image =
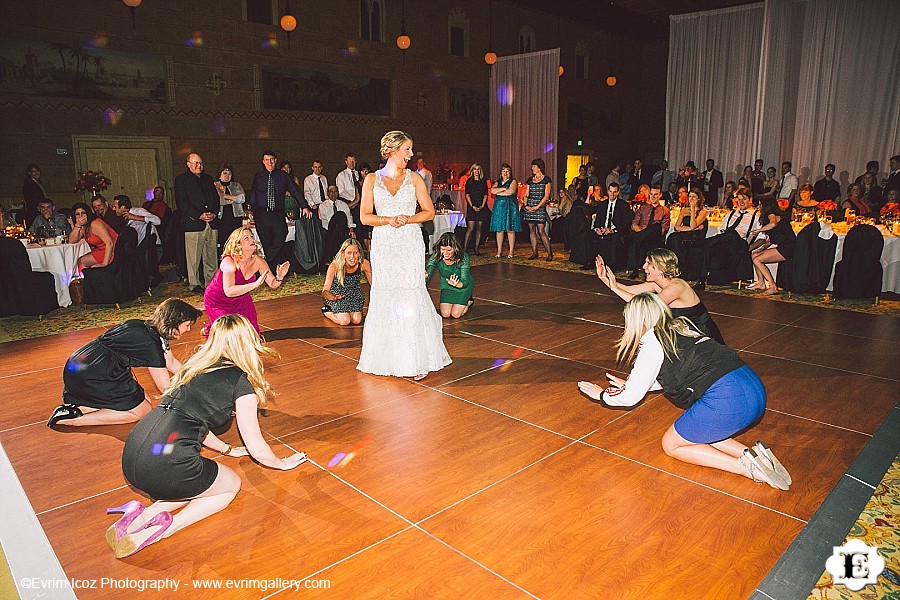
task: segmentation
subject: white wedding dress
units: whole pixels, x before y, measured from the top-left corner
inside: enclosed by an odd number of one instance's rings
[[[425,283],[425,250],[420,223],[411,223],[398,228],[387,225],[375,227],[372,236],[370,259],[373,277],[368,310],[365,320],[361,355],[357,369],[370,374],[409,377],[439,370],[452,362],[442,340],[442,321],[427,291]],[[411,171],[407,170],[403,182],[395,195],[391,195],[377,172],[373,190],[375,211],[380,216],[413,215],[417,204],[414,185],[411,180]]]

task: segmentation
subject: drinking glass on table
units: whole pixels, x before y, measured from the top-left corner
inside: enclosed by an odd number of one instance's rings
[[[845,209],[845,220],[850,228],[856,224],[857,214],[856,210],[848,208],[849,209]]]

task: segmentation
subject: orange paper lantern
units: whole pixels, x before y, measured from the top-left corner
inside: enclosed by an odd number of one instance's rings
[[[409,48],[411,44],[411,40],[409,36],[405,34],[403,34],[397,37],[396,44],[401,50],[405,50]]]

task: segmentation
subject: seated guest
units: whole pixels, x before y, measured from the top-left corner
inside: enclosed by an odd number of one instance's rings
[[[37,207],[39,215],[34,218],[28,230],[34,235],[41,238],[50,238],[62,235],[68,236],[71,231],[71,227],[66,217],[57,211],[53,201],[48,199],[44,199],[39,202]]]
[[[459,318],[465,314],[474,301],[472,297],[474,281],[470,271],[470,261],[468,256],[461,247],[453,232],[447,232],[441,236],[436,244],[436,250],[431,256],[426,266],[426,283],[430,280],[436,270],[440,275],[440,312],[443,318]]]
[[[91,203],[92,209],[95,216],[100,218],[118,235],[128,223],[124,218],[117,215],[114,211],[110,210],[110,207],[105,197],[101,195],[97,195],[92,198]]]
[[[752,192],[752,181],[753,179],[752,174],[753,168],[749,165],[744,167],[742,174],[739,179],[737,183],[738,186],[742,186],[750,188]]]
[[[164,219],[171,210],[165,201],[165,189],[160,186],[156,186],[153,190],[153,196],[152,200],[146,201],[142,206],[142,208],[156,215],[160,220]]]
[[[332,218],[336,211],[340,211],[346,214],[347,220],[347,225],[350,231],[350,235],[354,238],[355,226],[349,206],[345,201],[338,196],[338,187],[333,184],[328,186],[326,200],[318,205],[318,215],[322,225],[323,229],[328,230]]]
[[[336,324],[343,326],[352,324],[357,325],[362,322],[363,314],[364,298],[361,286],[361,274],[365,274],[367,282],[372,285],[372,274],[370,262],[363,258],[362,247],[359,241],[351,238],[345,240],[329,266],[326,274],[322,292],[325,304],[322,310],[324,316]]]
[[[608,198],[598,204],[590,220],[588,239],[590,243],[590,250],[583,264],[581,269],[590,269],[594,267],[593,262],[596,256],[601,256],[605,262],[615,269],[620,269],[625,266],[626,258],[626,244],[630,227],[634,217],[628,204],[625,200],[619,198],[619,185],[611,183],[609,189]]]
[[[705,239],[708,228],[708,214],[702,192],[699,188],[693,188],[688,195],[688,204],[680,205],[673,232],[669,234],[666,240],[666,245],[678,258],[679,263],[684,265],[684,243],[700,243]]]
[[[710,280],[714,283],[722,283],[749,276],[750,266],[750,251],[749,244],[754,240],[751,233],[758,223],[757,211],[751,208],[752,203],[751,199],[752,193],[749,188],[739,187],[736,193],[738,208],[730,211],[723,221],[719,234],[708,238],[704,241],[703,262],[700,278],[694,289],[705,289],[706,282]]]
[[[772,274],[766,265],[773,263],[779,263],[792,258],[796,244],[796,236],[791,226],[789,218],[779,208],[776,199],[766,198],[760,202],[760,226],[750,232],[751,236],[766,233],[768,240],[763,245],[752,251],[751,255],[757,281],[746,289],[762,290],[762,295],[773,295],[778,293],[778,289]]]
[[[777,198],[780,185],[780,181],[777,177],[777,171],[773,166],[766,169],[766,179],[764,183],[764,189],[762,196]]]
[[[877,179],[877,175],[880,169],[880,165],[878,161],[874,160],[867,162],[866,172],[860,175],[855,179],[854,183],[861,184],[864,177],[866,173],[872,173]]]
[[[85,203],[76,203],[73,207],[73,226],[68,238],[68,243],[74,244],[84,239],[91,247],[91,252],[78,258],[78,265],[80,269],[89,268],[105,267],[110,263],[113,257],[114,247],[118,234],[103,220],[97,217]]]
[[[663,192],[662,201],[665,205],[669,206],[674,204],[678,202],[679,192],[678,184],[674,181],[670,182],[667,190]]]
[[[734,207],[734,195],[737,188],[736,182],[730,180],[724,184],[724,190],[722,199],[720,199],[717,206],[726,208],[730,210]]]
[[[788,209],[792,211],[795,210],[799,213],[812,213],[814,216],[817,210],[818,201],[813,198],[814,188],[811,184],[807,183],[801,185],[798,192],[799,199]],[[764,197],[763,199],[768,199],[768,197]]]
[[[130,485],[155,501],[148,508],[136,500],[107,511],[124,513],[123,517],[107,530],[106,539],[118,559],[128,556],[226,508],[240,490],[241,479],[231,468],[201,455],[201,445],[230,457],[249,456],[263,465],[274,469],[289,470],[306,461],[306,454],[298,453],[282,460],[275,455],[260,431],[258,413],[272,393],[264,377],[262,356],[278,356],[274,351],[264,346],[248,321],[239,315],[226,315],[216,320],[207,340],[173,379],[159,405],[136,425],[126,440],[122,457],[123,474]],[[246,446],[231,447],[211,432],[229,424],[235,414],[239,434]]]
[[[117,215],[124,218],[129,226],[133,228],[137,231],[137,240],[139,245],[144,240],[147,234],[148,224],[152,233],[155,233],[154,226],[159,226],[162,222],[156,215],[142,208],[134,208],[130,199],[127,195],[118,195],[114,197],[112,209]]]
[[[687,282],[679,278],[680,273],[677,258],[671,250],[657,248],[650,251],[645,260],[643,268],[647,276],[645,283],[630,286],[619,284],[612,269],[603,262],[602,257],[597,257],[596,264],[598,278],[617,295],[627,302],[640,293],[650,292],[657,294],[671,309],[673,316],[689,318],[697,330],[724,345],[724,341],[719,330],[702,301]]]
[[[848,196],[840,205],[839,209],[838,219],[845,219],[846,210],[855,210],[857,215],[865,217],[874,216],[877,214],[862,196],[862,189],[860,184],[852,183],[848,187]]]
[[[743,362],[735,351],[693,330],[688,320],[674,317],[661,298],[655,294],[642,293],[629,300],[625,307],[625,330],[618,344],[618,360],[626,362],[634,361],[634,367],[626,380],[607,374],[610,385],[605,389],[591,382],[578,382],[579,389],[590,398],[610,406],[630,407],[640,402],[649,391],[660,388],[672,403],[687,410],[663,435],[662,446],[664,452],[677,460],[741,475],[757,482],[764,482],[777,489],[788,490],[792,481],[787,470],[762,440],[750,449],[732,438],[758,421],[765,411],[766,392],[757,374]]]
[[[628,244],[628,261],[627,268],[632,270],[631,278],[635,280],[639,276],[640,259],[645,256],[649,249],[662,246],[670,225],[670,212],[668,208],[660,204],[661,196],[661,191],[658,186],[650,189],[650,200],[638,208],[632,221]]]
[[[247,318],[253,327],[259,332],[256,310],[250,292],[264,284],[276,290],[281,284],[289,269],[289,262],[285,262],[277,266],[275,275],[269,271],[268,263],[258,254],[258,246],[251,229],[243,226],[233,231],[226,241],[221,262],[210,284],[204,292],[204,305],[209,321],[204,327],[203,334],[207,336],[212,323],[219,317],[226,314],[240,314]]]
[[[50,428],[56,425],[81,426],[116,424],[135,422],[151,410],[150,399],[131,372],[133,367],[149,367],[150,376],[161,393],[169,385],[170,375],[178,372],[182,365],[170,350],[169,341],[177,339],[190,330],[191,326],[202,313],[190,305],[177,298],[169,298],[161,303],[148,321],[131,319],[110,329],[72,354],[66,363],[63,373],[63,404],[55,409],[48,422]]]
[[[836,168],[834,164],[828,164],[825,166],[824,177],[815,183],[813,194],[813,198],[818,202],[828,199],[833,200],[838,204],[841,194],[840,185],[833,177]]]
[[[866,202],[873,212],[877,213],[880,209],[882,205],[882,188],[876,184],[875,174],[868,172],[863,175],[861,185],[861,196]]]

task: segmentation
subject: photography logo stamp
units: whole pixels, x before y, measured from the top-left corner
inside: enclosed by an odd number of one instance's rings
[[[834,547],[833,555],[825,562],[826,569],[832,576],[835,584],[843,585],[853,591],[858,591],[867,585],[875,584],[879,575],[885,569],[885,560],[879,555],[877,546],[870,546],[858,539],[851,539],[842,546]]]

